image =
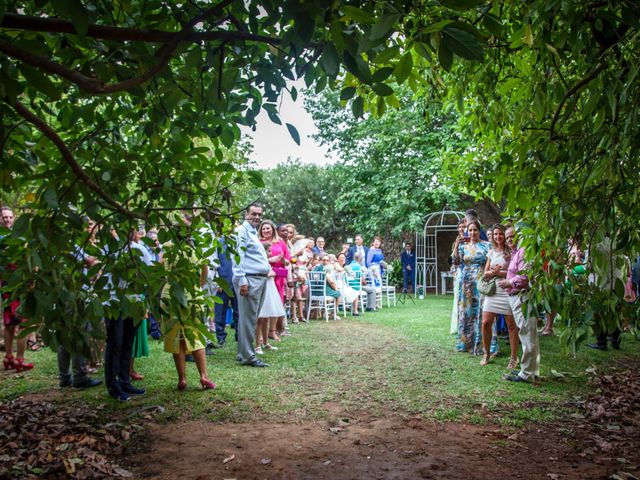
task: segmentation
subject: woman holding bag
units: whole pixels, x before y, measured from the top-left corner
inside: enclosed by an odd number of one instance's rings
[[[484,300],[482,318],[482,338],[484,354],[480,364],[484,366],[489,363],[494,321],[497,315],[504,315],[508,329],[511,354],[508,369],[513,369],[517,367],[518,363],[517,351],[518,347],[518,332],[508,298],[508,293],[498,285],[498,281],[505,278],[511,257],[511,252],[505,241],[506,228],[500,224],[495,224],[493,228],[492,244],[494,248],[488,252],[484,273],[484,280],[488,282],[493,280],[495,285],[494,293],[485,295]]]

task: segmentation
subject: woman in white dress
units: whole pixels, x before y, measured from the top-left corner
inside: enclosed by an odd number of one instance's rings
[[[509,331],[509,339],[511,354],[508,369],[515,369],[518,364],[518,333],[513,314],[510,306],[507,292],[497,284],[499,280],[505,278],[512,253],[505,242],[505,234],[506,228],[500,224],[493,225],[492,250],[488,253],[484,273],[485,280],[496,278],[496,292],[492,295],[485,295],[484,299],[482,319],[482,339],[484,350],[484,354],[480,364],[485,365],[489,364],[493,324],[497,315],[503,315]]]
[[[275,272],[271,270],[268,276],[265,294],[264,302],[260,311],[256,328],[256,354],[262,354],[266,350],[279,350],[268,342],[269,328],[270,323],[274,325],[274,319],[285,315],[285,310],[279,293],[275,284]],[[271,257],[271,244],[267,242],[263,243],[269,257]]]

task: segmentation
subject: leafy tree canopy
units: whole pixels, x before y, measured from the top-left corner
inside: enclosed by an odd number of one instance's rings
[[[531,251],[559,248],[569,236],[581,232],[595,245],[606,236],[613,238],[610,256],[640,249],[636,223],[638,216],[638,91],[640,6],[636,0],[571,2],[566,0],[484,2],[479,0],[349,2],[195,1],[179,4],[166,0],[150,0],[138,5],[119,2],[57,1],[3,2],[0,8],[0,137],[3,146],[0,188],[21,193],[26,211],[5,243],[7,255],[19,264],[9,278],[13,290],[25,299],[25,311],[34,322],[45,321],[46,331],[81,330],[86,320],[78,312],[88,303],[68,253],[84,241],[81,218],[85,213],[121,231],[120,239],[138,219],[159,226],[176,223],[170,211],[196,207],[195,226],[199,226],[202,211],[212,216],[216,233],[228,232],[234,223],[226,214],[234,211],[229,188],[235,183],[261,179],[225,160],[222,146],[230,147],[240,136],[239,125],[252,126],[261,108],[278,124],[278,97],[289,79],[304,78],[307,86],[336,88],[358,118],[367,110],[379,115],[401,103],[393,82],[426,97],[444,96],[460,109],[465,127],[477,136],[466,162],[454,164],[469,192],[506,201],[507,208],[536,228],[525,239]],[[184,292],[194,293],[185,244],[176,239],[172,273],[170,305],[184,305]],[[124,294],[158,289],[166,274],[125,276],[124,286],[111,309],[125,309],[133,302]],[[606,313],[615,311],[618,296],[601,297]],[[125,254],[107,259],[102,267],[125,262]],[[194,138],[209,138],[214,148],[197,147]],[[294,125],[286,125],[294,140],[299,138]],[[120,249],[124,239],[110,248],[111,254]],[[175,317],[190,317],[175,307]],[[583,335],[589,313],[580,321]],[[594,261],[596,270],[607,262]]]
[[[437,42],[429,46],[429,36],[445,28],[449,39],[470,37],[464,31],[444,25],[426,28],[442,15],[457,14],[450,8],[425,2],[386,1],[362,5],[347,2],[199,1],[180,3],[164,0],[132,3],[75,0],[69,1],[2,2],[0,9],[0,137],[3,146],[0,188],[24,208],[11,234],[3,240],[4,265],[11,258],[18,268],[1,272],[13,294],[23,299],[23,314],[31,320],[31,329],[40,327],[51,344],[61,343],[74,350],[87,321],[95,324],[104,315],[126,314],[139,318],[167,282],[170,301],[164,304],[171,317],[196,323],[186,299],[196,297],[196,275],[191,257],[206,259],[211,241],[200,239],[205,217],[211,218],[216,234],[228,233],[233,226],[232,185],[248,181],[262,186],[260,176],[225,159],[224,151],[240,138],[240,125],[253,126],[261,108],[278,124],[278,99],[288,80],[302,78],[319,91],[343,81],[356,85],[354,110],[359,113],[367,101],[381,95],[377,107],[398,102],[386,80],[392,74],[398,79],[406,78],[414,63],[405,53],[396,72],[399,49],[421,37],[417,49],[437,50]],[[160,228],[160,240],[167,243],[167,266],[146,268],[126,248],[128,233],[140,221]],[[85,214],[102,224],[100,248],[89,248],[83,219]],[[100,259],[100,264],[85,273],[72,253],[79,245]],[[481,42],[473,40],[475,51],[462,57],[479,57]],[[193,224],[189,227],[179,219],[187,210]],[[300,141],[294,125],[285,125],[294,139]],[[97,278],[93,290],[80,286]],[[119,234],[117,238],[108,233],[112,226]],[[212,145],[203,146],[199,139],[206,138]],[[111,277],[113,289],[104,288]]]
[[[307,101],[307,107],[318,127],[317,140],[330,146],[330,150],[342,159],[335,169],[335,180],[340,183],[340,193],[335,199],[338,212],[351,221],[350,230],[364,233],[369,236],[383,232],[398,236],[404,232],[412,232],[421,227],[425,216],[433,210],[457,204],[457,196],[447,180],[441,161],[445,152],[451,155],[466,148],[467,144],[456,130],[456,115],[443,113],[442,105],[413,99],[408,92],[398,88],[399,107],[385,110],[381,116],[369,115],[357,120],[342,106],[336,92],[327,90]]]
[[[323,236],[329,244],[344,241],[344,235],[351,231],[351,218],[345,217],[337,207],[337,199],[341,196],[343,188],[334,166],[321,166],[304,164],[298,159],[289,159],[272,169],[261,171],[265,187],[260,188],[248,185],[234,187],[234,193],[237,201],[243,204],[249,204],[254,201],[259,201],[265,208],[264,217],[279,223],[291,223],[295,225],[298,232],[309,237]]]

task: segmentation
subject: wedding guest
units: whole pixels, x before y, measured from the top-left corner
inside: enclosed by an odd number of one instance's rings
[[[480,355],[482,347],[481,323],[482,315],[482,306],[480,302],[480,294],[477,287],[485,265],[490,246],[488,242],[480,240],[480,223],[476,220],[471,220],[467,225],[468,237],[457,237],[455,244],[455,261],[464,263],[462,278],[458,296],[459,300],[458,307],[459,320],[457,342],[456,349],[461,352],[466,351],[475,355]]]
[[[523,302],[526,298],[526,293],[529,287],[529,280],[527,274],[521,273],[529,270],[524,258],[524,247],[518,248],[515,228],[511,227],[506,230],[506,242],[512,253],[506,277],[504,280],[499,281],[499,285],[509,293],[509,301],[514,317],[523,351],[520,363],[521,367],[519,372],[513,371],[503,377],[507,380],[514,382],[533,382],[540,373],[540,355],[539,340],[537,328],[537,316],[529,313],[525,314],[522,309]]]
[[[487,365],[490,359],[491,345],[493,334],[493,326],[496,316],[503,315],[507,324],[509,335],[510,350],[511,354],[507,369],[512,370],[518,366],[518,333],[509,301],[507,292],[496,283],[506,277],[511,255],[511,250],[505,243],[505,236],[506,228],[500,224],[495,224],[491,235],[493,247],[487,255],[487,260],[484,270],[484,276],[485,280],[495,279],[496,285],[495,293],[491,295],[486,295],[484,299],[482,318],[482,337],[484,353],[481,365]]]
[[[413,251],[411,242],[405,242],[405,246],[401,256],[401,263],[403,279],[403,293],[407,293],[408,291],[415,292],[415,269],[416,259],[415,254]]]
[[[5,354],[3,365],[5,370],[13,369],[18,373],[24,370],[30,370],[34,368],[33,363],[26,362],[24,358],[24,353],[26,349],[27,337],[15,338],[20,329],[20,325],[27,320],[19,315],[18,310],[21,302],[17,299],[11,299],[11,294],[5,291],[2,295],[3,315]],[[13,210],[6,206],[2,206],[0,210],[0,218],[4,227],[10,230],[12,229],[15,221],[15,216]],[[5,267],[9,271],[17,269],[16,263],[11,263]],[[13,356],[13,348],[14,338],[16,341],[16,357]],[[0,286],[6,285],[5,281],[0,278]],[[2,245],[4,238],[0,236],[0,249]]]
[[[264,248],[260,242],[256,228],[260,225],[263,209],[259,204],[252,204],[247,208],[244,222],[235,229],[238,256],[234,257],[233,272],[233,281],[235,290],[239,293],[238,301],[239,317],[238,340],[238,353],[237,360],[243,365],[257,367],[266,367],[270,366],[256,357],[254,344],[257,319],[263,303],[266,289],[267,277],[270,271],[270,265]]]

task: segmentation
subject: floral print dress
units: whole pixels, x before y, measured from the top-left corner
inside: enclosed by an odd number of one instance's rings
[[[458,330],[456,347],[458,351],[467,351],[475,355],[482,354],[482,303],[481,295],[477,288],[478,282],[484,271],[488,253],[491,247],[489,242],[481,241],[474,244],[470,242],[459,245],[459,257],[464,267],[458,272],[461,276],[458,294]]]

